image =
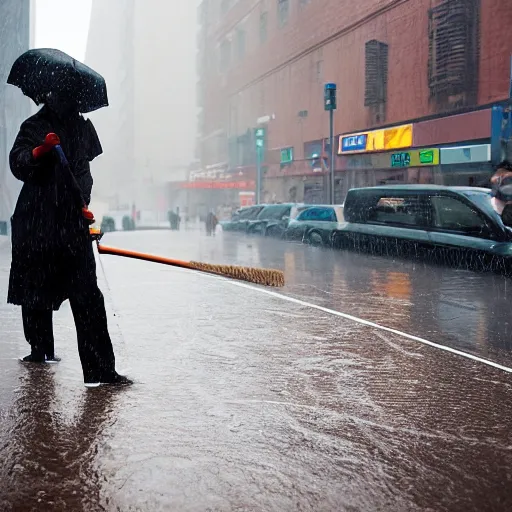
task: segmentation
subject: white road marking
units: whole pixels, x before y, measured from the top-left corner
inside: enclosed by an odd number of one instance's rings
[[[407,339],[464,357],[473,361],[484,364],[508,373],[512,373],[512,368],[504,366],[494,362],[447,346],[441,345],[417,336],[413,335],[360,318],[305,301],[298,299],[273,291],[243,283],[234,281],[229,281],[230,284],[254,291],[302,306],[314,309],[336,316],[382,331],[388,332]]]
[[[201,271],[191,271],[197,275],[223,281],[235,286],[250,290],[309,308],[318,310],[328,314],[336,316],[379,330],[394,334],[403,338],[407,339],[463,357],[512,374],[512,368],[504,366],[494,362],[450,347],[435,343],[420,337],[413,335],[347,314],[292,297],[273,291],[245,283],[224,278],[225,277],[199,272]],[[185,273],[192,270],[175,268],[175,270]]]

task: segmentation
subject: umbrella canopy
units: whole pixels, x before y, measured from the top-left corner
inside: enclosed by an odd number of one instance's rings
[[[92,69],[63,52],[55,49],[33,49],[22,54],[14,63],[6,83],[19,87],[25,95],[29,97],[38,105],[45,102],[49,95],[77,108],[80,113],[87,113],[108,106],[108,101],[106,85],[104,78]]]

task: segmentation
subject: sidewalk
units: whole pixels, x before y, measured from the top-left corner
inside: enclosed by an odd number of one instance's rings
[[[19,384],[18,374],[19,364],[14,360],[22,354],[21,349],[27,350],[27,346],[23,347],[24,340],[22,328],[21,311],[17,308],[6,304],[11,256],[10,238],[6,236],[0,236],[0,342],[1,346],[0,357],[0,418],[9,405],[12,400],[12,393]]]

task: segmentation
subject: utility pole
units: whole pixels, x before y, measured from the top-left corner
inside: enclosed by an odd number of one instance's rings
[[[329,194],[330,204],[335,205],[335,160],[334,137],[334,112],[337,107],[336,92],[337,94],[337,87],[335,83],[326,83],[324,90],[324,109],[329,112],[329,130],[330,134],[329,138],[330,142],[330,167]]]

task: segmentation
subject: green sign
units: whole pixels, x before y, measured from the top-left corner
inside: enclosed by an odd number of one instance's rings
[[[288,164],[292,162],[293,162],[293,148],[291,147],[287,148],[281,149],[281,164]]]
[[[391,155],[391,166],[392,168],[399,167],[407,167],[409,166],[411,161],[410,154],[407,152],[402,152],[400,153],[396,153]]]
[[[420,163],[426,165],[435,163],[434,162],[434,151],[432,150],[425,150],[419,152],[419,159]]]
[[[439,148],[431,148],[433,149],[413,150],[391,154],[391,161],[390,163],[392,168],[403,167],[414,167],[427,165],[434,166],[439,165]]]

